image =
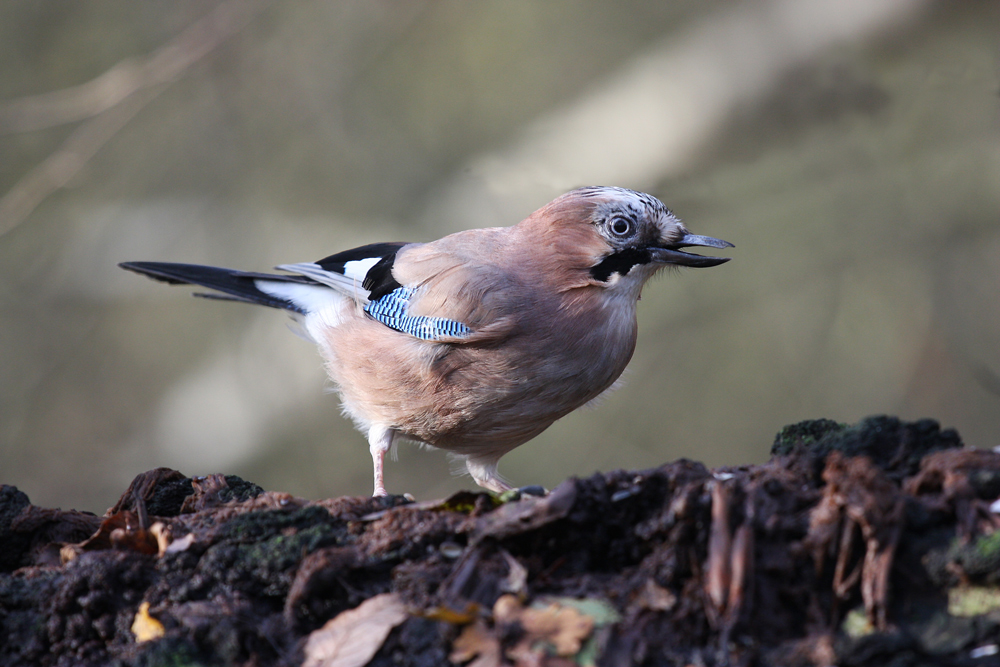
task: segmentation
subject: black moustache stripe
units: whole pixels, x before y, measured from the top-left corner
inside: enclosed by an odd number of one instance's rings
[[[605,258],[598,264],[590,269],[590,274],[595,280],[606,283],[615,272],[623,276],[628,274],[634,265],[651,263],[651,256],[648,249],[627,248],[611,254]]]

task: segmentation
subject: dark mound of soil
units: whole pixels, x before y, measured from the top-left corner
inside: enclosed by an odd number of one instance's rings
[[[443,501],[412,503],[403,498],[341,498],[312,502],[264,490],[233,476],[190,478],[163,468],[141,474],[105,516],[35,507],[13,486],[0,486],[0,665],[474,665],[1000,665],[1000,454],[963,448],[957,434],[928,419],[913,423],[878,416],[852,426],[821,420],[788,426],[779,434],[769,463],[713,470],[684,459],[645,471],[619,471],[566,481],[546,496],[501,497],[465,491]]]

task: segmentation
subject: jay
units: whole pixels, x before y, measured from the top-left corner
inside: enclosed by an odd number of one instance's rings
[[[604,393],[619,378],[634,352],[637,334],[636,308],[642,287],[660,269],[670,266],[712,267],[729,260],[682,251],[690,246],[734,247],[726,241],[689,233],[683,223],[654,196],[618,187],[583,187],[560,196],[512,227],[465,230],[428,243],[376,243],[341,252],[317,261],[277,266],[280,274],[250,272],[207,266],[154,262],[125,262],[119,266],[168,283],[197,285],[215,291],[201,296],[245,302],[288,310],[319,349],[346,413],[367,436],[374,467],[374,496],[387,495],[383,479],[383,457],[401,438],[447,450],[462,459],[477,485],[498,492],[512,488],[498,474],[497,463],[504,454],[540,434],[556,420]]]

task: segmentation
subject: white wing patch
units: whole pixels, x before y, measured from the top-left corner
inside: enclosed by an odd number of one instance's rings
[[[361,286],[364,276],[357,278],[335,272],[327,271],[315,263],[298,263],[276,266],[277,269],[304,276],[335,290],[339,293],[353,298],[363,305],[367,303],[370,292]],[[370,260],[361,260],[353,263],[359,264]],[[379,258],[375,258],[376,263]]]
[[[324,286],[290,282],[274,281],[258,279],[253,282],[259,290],[271,296],[292,302],[310,314],[317,313],[329,307],[341,304],[346,298],[344,293],[332,290],[328,287]]]
[[[349,278],[355,280],[359,283],[363,282],[369,270],[383,258],[379,257],[372,257],[361,260],[347,261],[344,266],[344,275]]]

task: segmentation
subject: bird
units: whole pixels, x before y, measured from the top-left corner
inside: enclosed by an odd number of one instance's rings
[[[714,267],[731,259],[685,252],[686,247],[731,248],[733,243],[690,233],[682,221],[655,196],[621,187],[591,185],[562,194],[514,226],[468,229],[426,243],[382,242],[343,251],[313,262],[278,265],[274,274],[179,263],[132,261],[118,266],[170,284],[189,284],[213,290],[196,296],[251,303],[289,311],[306,337],[317,345],[344,412],[367,438],[373,463],[374,496],[385,496],[384,457],[401,439],[446,450],[462,461],[477,485],[498,494],[513,488],[497,471],[501,456],[534,438],[560,418],[600,396],[615,384],[633,355],[637,339],[637,301],[646,282],[665,267]]]

